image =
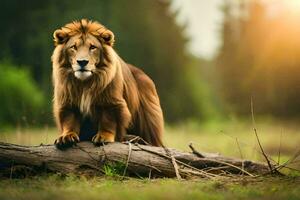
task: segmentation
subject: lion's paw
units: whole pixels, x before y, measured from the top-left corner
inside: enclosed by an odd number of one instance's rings
[[[62,149],[67,148],[72,146],[80,141],[78,134],[75,132],[68,132],[70,133],[63,134],[55,140],[54,145],[55,143],[55,145],[58,149]]]
[[[99,146],[104,143],[110,143],[115,141],[115,135],[113,133],[107,132],[99,132],[101,133],[97,133],[92,139],[93,144],[97,146]]]

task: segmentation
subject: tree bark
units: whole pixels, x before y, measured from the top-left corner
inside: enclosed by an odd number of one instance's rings
[[[211,178],[224,175],[240,174],[251,176],[269,173],[270,171],[267,165],[260,163],[251,161],[225,157],[218,154],[213,154],[201,152],[192,153],[184,152],[175,149],[128,143],[112,143],[98,147],[89,142],[79,142],[76,146],[63,150],[59,150],[53,145],[28,146],[24,146],[6,143],[0,143],[0,174],[9,174],[9,176],[18,176],[18,174],[28,174],[46,172],[52,172],[64,174],[72,173],[76,174],[87,173],[95,175],[99,175],[107,173],[108,168],[117,169],[119,175],[151,177],[169,177],[186,178],[192,176]]]

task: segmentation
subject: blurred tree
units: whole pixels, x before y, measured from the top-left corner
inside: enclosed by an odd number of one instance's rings
[[[37,88],[28,71],[23,69],[17,68],[7,63],[2,62],[0,65],[1,70],[0,71],[0,106],[1,104],[0,120],[1,128],[11,124],[18,125],[23,125],[36,124],[36,118],[44,115],[43,109],[45,100],[42,92]],[[27,114],[30,113],[30,115]]]
[[[217,67],[221,81],[220,88],[220,93],[227,105],[229,110],[239,114],[250,114],[250,101],[252,96],[254,101],[255,109],[259,114],[268,115],[272,115],[278,117],[299,117],[300,109],[300,96],[298,92],[300,85],[300,80],[297,76],[300,72],[300,40],[299,36],[300,30],[299,26],[297,25],[300,21],[300,16],[291,14],[288,10],[283,9],[275,13],[270,11],[268,4],[259,0],[247,1],[236,1],[226,0],[223,8],[224,18],[222,33],[222,39],[223,43],[217,58]]]

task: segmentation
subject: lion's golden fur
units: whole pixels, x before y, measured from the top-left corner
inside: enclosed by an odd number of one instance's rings
[[[151,144],[157,146],[162,145],[163,117],[158,96],[153,81],[141,70],[131,65],[124,62],[113,49],[114,37],[113,33],[98,22],[83,19],[68,24],[54,32],[55,49],[52,56],[53,70],[54,98],[53,109],[56,122],[62,134],[58,142],[64,143],[79,140],[76,136],[87,139],[91,139],[91,137],[86,135],[88,129],[94,136],[94,140],[106,141],[104,137],[109,133],[113,135],[111,140],[116,141],[121,141],[126,134],[131,134],[138,135]],[[79,38],[88,36],[89,34],[97,38],[101,47],[101,52],[100,57],[92,76],[88,80],[82,81],[77,79],[74,75],[69,59],[67,48],[68,40],[75,36]]]

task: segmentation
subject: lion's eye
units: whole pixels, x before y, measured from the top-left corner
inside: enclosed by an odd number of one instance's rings
[[[93,50],[97,48],[96,46],[92,45],[90,46],[90,50]]]
[[[70,49],[77,50],[77,49],[76,45],[74,45],[70,47]]]

